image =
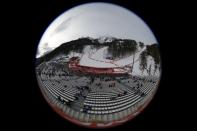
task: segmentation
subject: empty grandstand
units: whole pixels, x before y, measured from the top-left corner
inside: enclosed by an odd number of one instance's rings
[[[116,75],[114,76],[85,74],[73,73],[69,66],[69,60],[63,63],[59,62],[59,58],[45,62],[41,63],[36,69],[38,82],[42,92],[48,102],[52,107],[55,110],[62,116],[67,119],[77,124],[86,126],[91,127],[108,127],[112,126],[117,125],[130,119],[137,115],[147,104],[150,100],[155,92],[159,82],[159,78],[155,76],[141,76],[126,74],[119,76]],[[71,58],[75,60],[77,59]]]
[[[37,59],[36,66],[37,80],[44,97],[52,108],[63,117],[68,120],[79,125],[83,125],[87,127],[96,128],[103,128],[118,125],[133,118],[143,110],[153,97],[159,84],[161,67],[160,64],[160,58],[158,50],[158,44],[144,45],[141,43],[134,40],[120,39],[113,38],[113,39],[106,38],[106,42],[99,39],[87,38],[80,38],[63,44],[47,54]]]

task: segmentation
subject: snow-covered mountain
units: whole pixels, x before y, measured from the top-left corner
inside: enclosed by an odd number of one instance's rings
[[[147,45],[141,46],[139,45],[144,43],[141,43],[134,41],[136,40],[123,39],[115,38],[113,37],[104,36],[97,38],[85,37],[65,43],[62,44],[58,47],[52,50],[48,48],[48,52],[38,59],[37,59],[39,64],[40,63],[45,60],[49,60],[53,58],[59,54],[63,54],[69,56],[83,56],[87,58],[89,58],[82,61],[79,63],[86,65],[92,66],[109,67],[115,67],[119,66],[121,67],[125,65],[132,65],[133,61],[133,57],[134,59],[134,65],[132,74],[141,75],[155,75],[159,76],[160,72],[158,67],[156,71],[155,69],[155,59],[157,62],[161,60],[158,56],[158,49],[157,44]],[[147,63],[145,68],[143,71],[140,67],[140,56],[144,50],[146,57]],[[132,49],[132,46],[130,48],[128,45],[129,43],[133,44],[133,46],[137,46],[137,48],[136,52],[129,55],[130,50],[128,49]],[[112,60],[107,57],[111,54]],[[105,60],[105,63],[101,62]],[[99,44],[101,45],[103,46],[99,46]],[[113,64],[111,63],[109,62],[113,62]],[[125,55],[122,54],[124,53]],[[119,59],[121,60],[116,60]]]
[[[111,37],[103,36],[98,38],[98,42],[102,44],[103,43],[107,42],[111,42],[115,39],[117,38]]]
[[[90,48],[90,46],[86,46],[84,49],[83,54],[80,60],[80,65],[92,67],[103,68],[108,68],[123,67],[127,65],[133,66],[133,70],[132,74],[135,75],[141,75],[145,76],[150,75],[159,76],[159,69],[158,67],[155,71],[155,62],[153,57],[149,56],[147,58],[147,69],[143,70],[140,69],[140,54],[147,49],[145,47],[139,50],[135,53],[135,56],[133,55],[128,56],[114,60],[105,59],[107,58],[102,56],[107,54],[104,52],[107,51],[107,46],[102,47],[97,50],[93,49]],[[134,65],[133,62],[133,58],[134,60]]]

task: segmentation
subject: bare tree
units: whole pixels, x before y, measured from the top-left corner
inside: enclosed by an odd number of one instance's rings
[[[142,76],[143,74],[145,69],[147,69],[147,53],[148,52],[144,51],[140,54],[140,60],[139,58],[140,62],[140,69],[142,72]]]

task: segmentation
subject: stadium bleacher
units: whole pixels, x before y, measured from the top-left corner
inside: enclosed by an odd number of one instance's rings
[[[52,104],[63,110],[65,114],[75,119],[83,122],[87,122],[96,121],[102,123],[110,122],[120,120],[132,114],[137,111],[139,107],[145,103],[151,97],[157,87],[158,83],[158,78],[154,77],[128,76],[109,78],[111,77],[99,77],[95,76],[93,81],[93,76],[86,75],[82,76],[75,75],[71,72],[63,65],[59,65],[55,62],[45,62],[37,67],[37,77],[40,88],[47,98],[48,101]]]

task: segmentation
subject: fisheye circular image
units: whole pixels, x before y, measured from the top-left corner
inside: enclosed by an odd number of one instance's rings
[[[159,85],[161,73],[161,61],[159,49],[159,45],[153,33],[144,21],[131,11],[123,7],[117,5],[106,3],[88,3],[74,7],[58,16],[48,27],[41,38],[37,48],[35,69],[39,87],[44,97],[52,109],[62,117],[75,124],[91,128],[108,128],[122,124],[137,116],[148,104],[152,99]]]

